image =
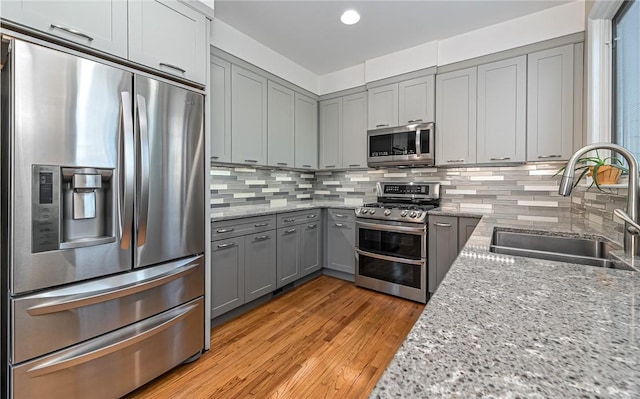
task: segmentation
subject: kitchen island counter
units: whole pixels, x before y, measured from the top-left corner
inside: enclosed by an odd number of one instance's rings
[[[370,398],[507,397],[547,398],[596,397],[635,398],[640,397],[640,273],[489,253],[489,245],[494,227],[514,227],[485,215],[480,222],[443,281],[371,394]],[[531,229],[548,231],[559,230],[557,226],[540,223],[532,225]],[[570,231],[582,233],[598,233],[577,223]]]

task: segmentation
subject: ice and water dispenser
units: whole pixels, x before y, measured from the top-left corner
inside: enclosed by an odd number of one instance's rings
[[[113,169],[82,167],[67,167],[44,165],[33,165],[32,218],[32,253],[54,250],[86,247],[115,241],[114,214],[116,210],[114,199]]]

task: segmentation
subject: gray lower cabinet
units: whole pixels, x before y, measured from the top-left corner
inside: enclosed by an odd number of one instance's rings
[[[245,282],[245,302],[249,302],[275,290],[277,285],[276,276],[276,231],[272,230],[267,232],[245,236],[245,254],[244,258]]]
[[[326,249],[327,259],[325,267],[334,270],[350,274],[355,274],[355,249],[356,229],[354,212],[350,210],[338,209],[329,209],[327,215],[327,234]]]
[[[211,295],[211,318],[216,317],[233,309],[245,303],[245,249],[243,236],[226,240],[216,241],[212,242],[212,258]]]
[[[278,227],[277,234],[277,288],[282,287],[321,268],[322,238],[322,225],[320,215],[320,208],[309,211],[299,211],[279,214],[277,223]]]
[[[448,216],[438,216],[430,215],[428,225],[428,283],[430,295],[434,293],[439,285],[446,275],[462,248],[466,243],[479,221],[479,218]]]

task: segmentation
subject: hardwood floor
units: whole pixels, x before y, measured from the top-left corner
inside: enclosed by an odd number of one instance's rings
[[[369,394],[422,311],[424,305],[359,288],[348,282],[326,276],[321,276],[223,325],[213,329],[211,349],[196,362],[178,367],[129,395],[126,399],[159,398],[296,398],[367,398]]]

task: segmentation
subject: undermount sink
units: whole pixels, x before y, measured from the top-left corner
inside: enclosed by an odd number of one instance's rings
[[[490,248],[490,252],[509,255],[556,261],[627,270],[635,270],[618,260],[611,259],[610,251],[622,249],[619,245],[605,238],[596,236],[580,236],[576,234],[558,233],[539,231],[508,229],[494,228]]]

